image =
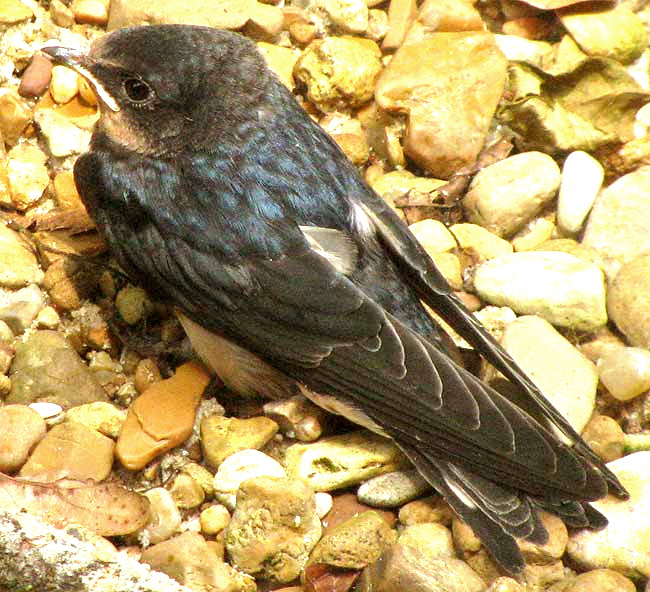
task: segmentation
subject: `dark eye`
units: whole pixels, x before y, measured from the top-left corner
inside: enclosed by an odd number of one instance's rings
[[[136,102],[143,102],[148,100],[153,94],[153,92],[150,86],[139,78],[128,78],[123,82],[124,91],[131,101]]]

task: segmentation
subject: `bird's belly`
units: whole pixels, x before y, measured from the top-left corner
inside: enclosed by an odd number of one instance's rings
[[[259,395],[273,399],[285,398],[296,394],[298,390],[315,404],[334,414],[341,415],[354,422],[381,435],[386,436],[382,428],[362,411],[332,396],[317,393],[280,372],[252,353],[228,340],[209,331],[190,319],[178,310],[177,315],[195,350],[207,366],[215,372],[228,388],[243,396]]]
[[[269,365],[257,356],[222,337],[209,331],[177,310],[177,315],[195,351],[207,366],[215,372],[228,388],[241,395],[246,396],[260,395],[267,398],[276,399],[288,397],[297,393],[297,387],[295,381]]]

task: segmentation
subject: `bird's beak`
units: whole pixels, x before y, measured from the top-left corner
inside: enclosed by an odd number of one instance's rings
[[[75,71],[87,80],[101,101],[111,110],[116,112],[121,110],[115,99],[106,89],[97,75],[98,67],[98,63],[81,50],[66,47],[56,46],[51,47],[45,47],[39,50],[57,64],[65,66]]]

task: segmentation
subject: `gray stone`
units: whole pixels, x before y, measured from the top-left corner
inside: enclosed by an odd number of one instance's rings
[[[38,401],[46,401],[60,404],[66,408],[96,401],[108,401],[107,395],[97,381],[92,373],[63,335],[55,331],[44,330],[34,332],[22,343],[18,344],[10,373],[12,389],[7,399],[7,403],[20,403],[27,404]]]
[[[603,272],[595,265],[586,263],[566,253],[559,252],[527,251],[499,257],[485,263],[476,270],[474,281],[475,289],[481,298],[494,305],[511,307],[517,314],[537,314],[555,325],[583,330],[593,330],[607,323],[607,314],[605,304],[605,288]]]
[[[601,164],[586,152],[580,151],[575,151],[568,156],[563,165],[561,182],[558,199],[557,218],[558,226],[567,233],[574,234],[580,231],[602,186],[604,175],[604,170]]]
[[[395,507],[400,506],[418,497],[431,490],[429,483],[415,470],[408,471],[398,471],[384,474],[365,481],[357,490],[357,496],[360,502],[375,507]]]
[[[359,592],[393,592],[397,590],[412,592],[482,592],[487,588],[485,582],[464,561],[454,558],[430,559],[425,557],[413,547],[397,544],[392,547],[376,562],[364,570],[358,588]]]
[[[650,237],[647,222],[650,218],[650,166],[643,166],[633,172],[621,177],[600,192],[589,216],[582,241],[583,245],[594,248],[602,254],[624,263],[650,250]]]
[[[585,569],[609,568],[635,579],[650,577],[650,476],[648,472],[650,461],[650,452],[637,452],[612,462],[607,465],[617,476],[629,492],[631,497],[627,500],[622,500],[609,496],[591,504],[608,518],[609,525],[598,531],[584,529],[573,532],[570,537],[567,549],[570,559]]]
[[[467,210],[471,221],[502,237],[509,237],[524,226],[530,220],[549,202],[554,198],[560,185],[561,176],[559,167],[551,157],[540,152],[525,152],[508,158],[486,167],[476,174],[462,203]]]

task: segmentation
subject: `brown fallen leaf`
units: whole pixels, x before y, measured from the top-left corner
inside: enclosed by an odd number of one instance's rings
[[[69,235],[74,235],[86,232],[95,228],[95,223],[90,217],[85,209],[81,208],[63,210],[56,209],[46,213],[40,213],[30,216],[28,226],[35,231],[46,231],[63,230],[67,231]]]
[[[47,483],[42,483],[16,478],[0,473],[0,508],[13,512],[25,511],[57,526],[75,523],[104,536],[112,536],[129,534],[143,527],[148,519],[149,502],[146,498],[115,483],[82,483],[77,481],[63,480]]]
[[[358,570],[353,570],[337,568],[323,563],[309,565],[305,570],[305,588],[306,592],[347,592],[352,588],[360,573]]]

